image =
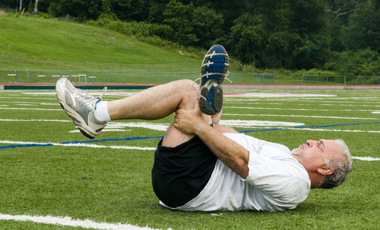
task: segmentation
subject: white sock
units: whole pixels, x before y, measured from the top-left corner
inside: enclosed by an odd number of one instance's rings
[[[96,119],[102,122],[107,122],[111,121],[108,111],[107,106],[107,101],[100,101],[96,104],[96,108],[94,114],[94,115]]]

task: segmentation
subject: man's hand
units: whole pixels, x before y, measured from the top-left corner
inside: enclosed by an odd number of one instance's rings
[[[176,128],[184,133],[189,134],[196,134],[196,130],[200,127],[204,125],[208,125],[205,121],[203,117],[203,114],[200,109],[198,99],[197,97],[195,100],[195,109],[191,110],[178,109],[175,113],[174,125]]]
[[[236,173],[245,178],[248,176],[249,170],[248,166],[249,156],[249,151],[242,147],[242,146],[226,137],[216,129],[210,126],[211,120],[211,116],[207,116],[209,123],[206,123],[204,114],[200,110],[198,102],[198,98],[196,98],[195,104],[195,108],[191,110],[178,109],[175,114],[174,125],[177,129],[184,133],[197,135],[207,146],[219,159]],[[220,127],[220,129],[230,132],[235,131],[227,127]]]

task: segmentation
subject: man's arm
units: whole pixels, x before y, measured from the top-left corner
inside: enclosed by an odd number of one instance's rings
[[[202,113],[199,108],[198,101],[196,100],[195,110],[187,110],[179,109],[176,113],[174,122],[174,126],[181,131],[187,134],[194,134],[198,136],[210,149],[221,161],[242,177],[245,178],[248,176],[249,171],[248,166],[249,156],[249,152],[242,146],[226,137],[220,132],[212,127],[202,119]]]
[[[217,124],[213,124],[214,129],[215,129],[221,133],[238,133],[237,131],[232,128],[225,126]]]
[[[232,128],[225,126],[219,125],[219,122],[221,118],[222,113],[222,109],[220,112],[212,116],[211,115],[212,126],[217,130],[222,133],[238,133],[237,131]]]

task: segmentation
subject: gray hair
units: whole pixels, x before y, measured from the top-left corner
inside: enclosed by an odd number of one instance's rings
[[[333,158],[327,159],[325,160],[325,164],[329,167],[331,167],[334,171],[332,174],[325,177],[320,184],[319,187],[320,188],[328,189],[333,188],[343,183],[347,177],[348,173],[352,171],[352,159],[350,151],[348,147],[344,141],[339,139],[335,140],[340,146],[343,157],[339,158]]]

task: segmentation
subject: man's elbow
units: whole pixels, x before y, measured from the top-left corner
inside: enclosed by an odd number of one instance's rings
[[[236,167],[234,171],[243,178],[246,179],[248,176],[249,172],[248,163],[244,161],[239,162],[236,166]]]

